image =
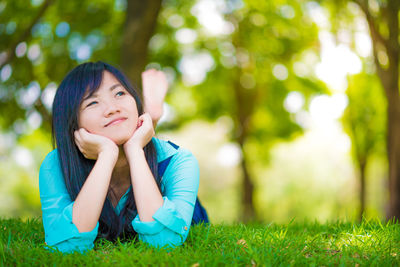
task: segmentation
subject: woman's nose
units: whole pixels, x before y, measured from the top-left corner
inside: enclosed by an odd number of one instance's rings
[[[106,103],[104,110],[104,116],[107,117],[108,117],[114,114],[119,112],[120,110],[117,104],[112,101],[108,101],[110,102]]]

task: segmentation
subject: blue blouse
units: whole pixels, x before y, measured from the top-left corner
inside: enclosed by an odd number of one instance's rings
[[[170,246],[174,247],[180,245],[186,240],[190,227],[199,185],[199,169],[197,159],[187,150],[182,148],[176,149],[165,141],[153,138],[153,142],[157,151],[157,161],[160,162],[173,155],[164,173],[161,184],[164,203],[154,214],[152,222],[141,222],[138,215],[132,220],[132,227],[138,234],[140,240],[156,247]],[[42,209],[42,215],[46,244],[63,252],[71,252],[75,251],[84,252],[93,248],[98,232],[99,222],[91,232],[80,232],[72,221],[72,210],[74,202],[70,198],[65,185],[60,165],[57,148],[47,155],[41,165],[39,175],[39,186]],[[126,203],[130,189],[120,198],[115,210],[118,215]]]

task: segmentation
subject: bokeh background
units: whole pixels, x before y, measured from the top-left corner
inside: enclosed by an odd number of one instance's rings
[[[285,223],[293,219],[327,221],[335,220],[356,221],[362,217],[385,219],[399,214],[400,188],[399,151],[400,123],[398,80],[399,47],[398,18],[399,5],[397,1],[359,0],[321,1],[281,0],[270,1],[262,0],[89,0],[70,1],[48,0],[0,0],[0,216],[29,218],[41,216],[38,182],[39,167],[46,154],[51,150],[51,106],[57,87],[67,72],[81,62],[102,60],[121,68],[135,84],[140,85],[140,72],[149,68],[162,69],[167,75],[170,87],[165,106],[165,112],[157,127],[157,136],[192,150],[199,161],[201,170],[200,199],[208,211],[212,222],[259,221]]]

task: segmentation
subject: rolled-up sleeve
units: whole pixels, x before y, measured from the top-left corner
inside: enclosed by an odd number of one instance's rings
[[[64,183],[56,151],[53,151],[46,157],[41,166],[39,174],[39,185],[42,210],[42,217],[45,234],[45,241],[48,246],[55,248],[65,253],[76,251],[83,253],[93,248],[93,243],[97,236],[98,232],[99,222],[92,231],[86,232],[80,232],[72,221],[72,210],[74,202],[71,200]]]
[[[187,150],[180,148],[177,153],[172,158],[164,174],[162,181],[162,187],[164,187],[163,204],[154,214],[152,217],[155,221],[147,222],[141,222],[138,215],[134,219],[132,222],[133,229],[138,233],[140,240],[156,247],[175,247],[181,245],[186,239],[189,232],[199,185],[199,167],[196,158]]]

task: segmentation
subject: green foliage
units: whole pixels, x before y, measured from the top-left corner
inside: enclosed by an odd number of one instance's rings
[[[360,73],[349,78],[349,85],[346,93],[349,100],[349,104],[343,117],[343,121],[346,131],[352,140],[354,156],[360,161],[365,162],[371,154],[376,153],[382,155],[385,153],[386,119],[386,100],[380,83],[376,75],[364,73]]]
[[[157,49],[152,50],[151,59],[167,66],[183,77],[169,95],[176,113],[176,121],[188,121],[199,118],[214,121],[222,117],[229,118],[233,126],[228,134],[231,140],[239,145],[242,161],[240,165],[243,169],[242,174],[250,173],[242,179],[255,180],[253,176],[260,176],[259,172],[255,174],[254,167],[257,163],[266,165],[271,147],[279,141],[293,139],[302,133],[302,127],[294,120],[295,116],[285,108],[284,103],[289,93],[296,90],[307,101],[313,95],[327,92],[326,87],[311,75],[302,75],[294,70],[294,65],[300,61],[304,52],[316,55],[318,51],[318,27],[307,17],[304,2],[287,0],[283,1],[253,1],[249,0],[235,6],[235,2],[226,1],[227,5],[222,13],[225,25],[232,30],[219,34],[213,34],[207,31],[199,17],[197,25],[192,23],[197,4],[188,13],[181,13],[181,9],[177,6],[174,12],[172,6],[161,14],[159,22],[161,25],[156,36],[169,39]],[[176,45],[179,61],[174,65],[167,61],[158,61],[164,54],[175,55],[170,49],[169,37],[161,32],[164,30],[175,34],[177,41],[172,41],[170,45]],[[193,81],[187,73],[205,68],[206,77],[199,81]],[[184,28],[195,36],[191,42],[179,41],[178,35]],[[181,18],[182,26],[173,30],[174,26],[170,24],[170,20],[177,17]],[[252,189],[243,190],[240,185],[241,195],[253,195]],[[242,203],[246,208],[253,203]],[[186,61],[192,61],[190,65],[185,67]],[[244,172],[245,167],[249,172]]]
[[[167,101],[175,108],[176,118],[168,127],[175,129],[185,122],[200,118],[215,120],[222,116],[229,117],[234,124],[230,136],[235,142],[242,126],[246,129],[245,153],[259,156],[251,160],[260,161],[268,157],[269,149],[275,142],[294,137],[301,133],[301,128],[282,104],[291,90],[301,92],[306,98],[325,89],[314,77],[304,77],[297,75],[293,68],[294,63],[302,60],[302,52],[318,53],[317,28],[305,14],[304,3],[292,0],[265,3],[261,1],[246,1],[241,4],[235,1],[226,1],[221,14],[234,31],[222,34],[210,34],[204,29],[194,11],[197,1],[177,1],[169,0],[163,2],[156,32],[149,45],[149,61],[159,65],[174,77],[170,94]],[[57,86],[69,70],[82,61],[91,60],[102,60],[118,65],[121,55],[120,47],[126,13],[123,1],[98,0],[97,1],[51,1],[43,16],[34,22],[35,16],[47,2],[2,1],[0,11],[0,52],[5,51],[14,44],[19,46],[17,55],[9,63],[13,74],[0,86],[0,113],[8,115],[0,117],[0,130],[12,131],[21,136],[19,140],[23,142],[25,133],[19,125],[26,125],[30,114],[39,113],[42,117],[42,129],[50,133],[50,107],[43,97],[46,88]],[[213,65],[207,70],[205,79],[194,85],[185,83],[182,67],[184,57],[198,54],[209,55]],[[183,29],[193,30],[197,37],[192,43],[180,43],[176,35]],[[25,97],[33,92],[31,86],[39,87],[39,94],[31,101],[26,101]],[[279,79],[272,73],[278,64],[284,74]],[[242,125],[243,119],[243,113],[248,125]],[[39,162],[44,156],[34,155]],[[32,149],[35,145],[23,143]],[[36,143],[42,145],[41,139]]]
[[[317,53],[318,46],[317,27],[305,16],[302,4],[297,1],[289,1],[271,2],[266,4],[262,1],[245,1],[242,7],[234,8],[226,12],[225,19],[235,27],[233,33],[229,34],[212,35],[205,33],[203,28],[190,11],[192,3],[174,6],[165,5],[160,17],[156,37],[163,40],[157,49],[151,49],[150,60],[172,68],[177,76],[178,86],[173,87],[169,98],[177,112],[179,120],[188,120],[194,117],[215,120],[222,116],[228,116],[237,121],[239,106],[251,106],[255,109],[244,108],[249,111],[251,134],[257,137],[263,137],[263,143],[275,137],[286,138],[300,129],[283,106],[283,102],[289,91],[298,91],[303,93],[306,98],[316,93],[327,92],[326,88],[313,77],[301,77],[293,71],[293,64],[301,59],[301,53],[306,50],[313,53]],[[207,74],[205,80],[197,85],[191,86],[181,84],[180,79],[182,74],[179,68],[180,60],[188,55],[192,55],[204,52],[212,57],[213,65]],[[196,32],[197,37],[194,42],[181,44],[171,37],[181,28],[189,28]],[[287,74],[280,80],[273,75],[273,69],[277,64],[281,64]],[[182,19],[182,26],[176,29],[169,24],[170,19],[177,16]],[[238,100],[233,88],[244,85],[246,88],[242,98]],[[261,115],[252,117],[252,111]],[[188,113],[188,102],[192,107]],[[182,95],[188,96],[184,102]],[[285,8],[289,10],[289,14],[284,12]],[[268,117],[266,121],[261,120]]]
[[[195,1],[165,1],[159,20],[157,31],[150,45],[150,62],[156,62],[173,70],[176,77],[170,98],[177,98],[187,90],[191,90],[191,100],[195,107],[194,112],[188,112],[186,108],[180,108],[181,102],[175,106],[178,112],[178,119],[183,121],[201,117],[213,120],[223,115],[229,115],[236,123],[238,106],[253,105],[252,111],[260,116],[250,116],[251,135],[262,142],[272,141],[274,137],[286,138],[301,130],[283,107],[283,102],[289,91],[299,91],[308,96],[324,89],[311,77],[300,77],[293,72],[292,66],[303,50],[308,49],[316,51],[318,42],[316,26],[304,15],[304,6],[297,1],[288,0],[265,4],[259,1],[246,1],[243,6],[233,6],[224,13],[226,18],[236,29],[232,34],[212,35],[206,34],[192,11]],[[23,119],[34,111],[38,111],[44,119],[43,124],[44,129],[50,130],[48,110],[43,107],[42,98],[37,98],[35,102],[25,105],[21,99],[21,94],[26,94],[28,85],[33,81],[37,82],[42,91],[51,82],[58,84],[68,71],[79,62],[87,60],[103,60],[118,64],[120,55],[119,47],[123,31],[124,6],[120,1],[52,1],[45,13],[33,27],[27,38],[22,38],[33,18],[25,14],[37,14],[41,6],[27,5],[24,1],[4,2],[0,23],[4,29],[0,34],[2,38],[0,45],[1,52],[12,44],[18,42],[27,46],[27,52],[11,60],[12,75],[1,87],[1,113],[7,112],[11,115],[1,119],[0,124],[4,130],[12,127],[18,119]],[[200,53],[211,54],[214,64],[205,81],[196,86],[181,86],[181,72],[179,65],[185,55]],[[177,42],[176,33],[183,28],[196,30],[198,38],[194,43],[188,45]],[[232,89],[238,82],[247,83],[248,88],[248,97],[237,101]],[[280,64],[288,78],[279,80],[272,73],[276,64]],[[171,20],[173,16],[179,16],[183,22],[180,26],[172,26]],[[27,56],[35,46],[41,50],[37,58]],[[227,65],[226,60],[237,61],[232,65]],[[86,55],[78,55],[86,49],[90,52]],[[267,116],[269,121],[258,121]],[[15,24],[15,30],[6,30]]]
[[[43,116],[43,129],[50,130],[49,110],[45,108],[43,101],[39,96],[32,102],[27,103],[23,101],[23,96],[27,94],[30,83],[35,81],[42,91],[52,82],[59,84],[66,74],[79,63],[88,59],[93,60],[102,60],[117,64],[120,54],[118,47],[122,30],[122,23],[124,19],[124,12],[112,1],[96,0],[98,1],[51,1],[43,16],[37,21],[33,21],[42,6],[32,4],[36,1],[1,1],[0,22],[0,51],[4,52],[15,45],[19,45],[15,51],[9,51],[13,53],[20,51],[9,63],[12,73],[10,77],[0,85],[0,114],[8,114],[0,119],[0,127],[4,129],[12,129],[13,124],[19,119],[24,120],[28,114],[37,111]],[[43,5],[48,1],[39,1]],[[34,22],[33,28],[28,27]]]
[[[304,110],[313,95],[328,92],[327,87],[312,74],[304,75],[296,71],[295,64],[304,61],[307,53],[318,57],[318,29],[308,16],[306,7],[307,1],[284,0],[274,1],[249,0],[245,1],[226,1],[227,7],[222,11],[224,19],[234,27],[234,32],[214,35],[207,33],[195,15],[193,8],[197,1],[164,0],[156,31],[149,45],[149,62],[164,69],[174,78],[167,101],[175,110],[176,120],[160,126],[160,130],[167,128],[175,130],[186,122],[201,118],[212,122],[222,117],[232,123],[230,139],[236,141],[241,129],[247,128],[243,154],[249,155],[250,172],[260,176],[261,170],[254,166],[265,166],[272,146],[281,140],[290,140],[302,134],[302,127],[294,120],[295,116],[284,109],[284,101],[290,92],[296,91],[305,97]],[[121,55],[120,47],[125,17],[125,1],[98,0],[66,1],[53,1],[42,17],[29,29],[31,23],[45,1],[0,1],[0,54],[14,44],[26,45],[26,51],[8,63],[12,70],[10,78],[0,84],[0,132],[12,131],[19,135],[18,144],[28,148],[35,162],[29,171],[13,164],[11,159],[0,162],[0,185],[5,188],[1,190],[3,196],[9,196],[12,191],[19,196],[10,198],[15,205],[8,205],[13,215],[19,214],[24,216],[35,215],[39,212],[38,198],[32,198],[33,194],[39,195],[33,177],[37,178],[38,167],[46,152],[50,151],[50,109],[39,93],[34,102],[26,104],[23,99],[25,95],[29,95],[31,82],[38,84],[41,94],[47,88],[58,84],[70,69],[80,62],[88,60],[102,60],[118,65]],[[206,71],[205,79],[194,85],[186,83],[182,71],[182,62],[185,57],[199,54],[210,55],[213,65]],[[26,125],[29,115],[39,112],[42,117],[41,130],[32,135],[21,129],[21,124]],[[185,43],[178,42],[177,33],[183,29],[193,30],[197,36],[193,42]],[[363,112],[355,118],[360,124],[368,119]],[[78,49],[89,49],[89,53],[78,58]],[[358,131],[361,135],[359,143],[370,144],[362,135],[362,131]],[[364,110],[360,103],[355,103],[356,112]],[[12,149],[0,153],[2,157],[10,155]],[[36,58],[33,53],[38,47],[40,52]],[[380,120],[369,125],[380,125],[384,122]],[[22,38],[27,28],[29,34]],[[287,195],[296,195],[291,190]],[[376,131],[381,126],[370,129]]]
[[[9,148],[2,151],[0,149],[0,194],[2,198],[0,205],[0,216],[15,216],[24,218],[41,215],[38,181],[39,166],[47,153],[52,149],[50,142],[51,138],[49,133],[41,129],[38,129],[34,131],[28,132],[18,140],[8,142],[12,143]],[[22,152],[22,159],[20,158],[15,161],[15,158],[21,157]],[[12,155],[12,157],[7,157],[7,155]]]
[[[74,253],[69,255],[56,252],[52,253],[44,249],[44,235],[40,219],[35,219],[24,222],[17,219],[5,220],[1,218],[0,223],[2,228],[0,234],[0,262],[1,266],[26,265],[49,265],[56,264],[61,266],[82,265],[94,265],[107,266],[111,264],[126,266],[136,265],[179,266],[204,265],[209,266],[232,265],[261,265],[273,266],[284,265],[293,266],[316,265],[341,265],[345,266],[362,265],[391,266],[397,265],[400,260],[400,225],[390,222],[384,225],[377,221],[364,221],[360,224],[355,224],[336,222],[325,224],[306,222],[302,223],[292,222],[286,225],[271,224],[267,225],[251,224],[196,226],[192,227],[184,245],[173,250],[156,249],[140,242],[113,243],[99,239],[95,244],[95,249],[85,254]]]
[[[0,1],[0,54],[4,55],[7,50],[16,46],[15,50],[10,52],[16,54],[6,66],[0,69],[0,73],[8,66],[11,70],[11,76],[5,80],[0,76],[0,147],[0,176],[1,194],[3,199],[0,211],[2,216],[19,216],[23,217],[38,216],[40,212],[40,206],[38,184],[38,172],[40,164],[44,157],[51,149],[51,101],[51,95],[55,88],[70,70],[79,63],[88,59],[95,61],[100,60],[117,64],[121,54],[119,46],[125,15],[123,1],[98,0],[94,1],[52,1],[41,17],[35,22],[35,17],[48,1]],[[22,166],[16,164],[12,157],[16,149],[21,147],[29,150],[30,155],[33,160],[30,166]],[[39,125],[31,125],[29,117],[33,114],[40,114],[40,128],[36,129]],[[17,140],[11,144],[7,143],[5,135],[12,136]]]

